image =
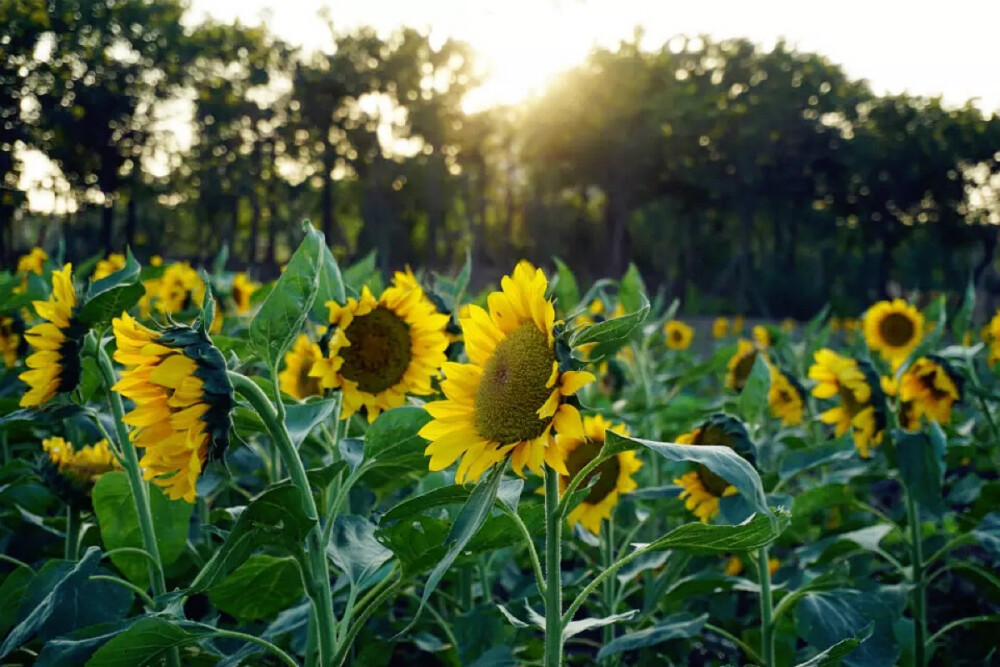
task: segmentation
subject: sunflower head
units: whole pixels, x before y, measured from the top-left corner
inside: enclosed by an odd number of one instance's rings
[[[784,425],[789,426],[801,424],[803,420],[805,401],[805,390],[794,377],[786,373],[772,364],[771,369],[771,382],[768,397],[768,405],[773,416],[781,421]]]
[[[735,495],[738,491],[723,478],[702,464],[697,464],[695,469],[672,481],[683,488],[678,497],[685,502],[686,508],[702,521],[707,523],[718,514],[720,498]],[[693,431],[680,435],[676,439],[676,443],[695,446],[712,445],[729,447],[752,464],[755,462],[755,450],[743,424],[738,420],[725,414],[715,414]]]
[[[182,498],[193,503],[196,483],[206,461],[222,459],[229,442],[233,390],[226,373],[226,363],[220,351],[213,346],[204,329],[176,324],[157,332],[142,325],[126,314],[112,322],[118,348],[113,358],[126,367],[120,381],[112,388],[136,404],[123,421],[132,427],[130,439],[136,446],[144,449],[141,465],[146,479],[153,479],[173,499]]]
[[[723,338],[728,334],[729,326],[729,320],[724,317],[718,317],[713,321],[712,328],[712,335],[714,339],[719,339]]]
[[[77,449],[62,437],[52,437],[43,440],[42,445],[45,456],[36,463],[36,471],[50,489],[65,502],[72,507],[89,508],[90,502],[89,497],[95,483],[105,473],[122,468],[110,449],[107,440],[103,439],[94,444]]]
[[[4,365],[8,368],[15,367],[18,359],[27,349],[27,344],[24,334],[24,322],[15,314],[0,316],[0,355],[2,355]]]
[[[278,375],[281,390],[299,400],[303,400],[311,396],[323,395],[323,390],[320,386],[319,379],[310,375],[311,370],[316,362],[324,357],[321,346],[310,339],[305,333],[299,335],[295,342],[285,355],[285,369]]]
[[[906,417],[904,426],[911,430],[918,428],[922,417],[944,424],[950,423],[952,408],[962,397],[962,382],[960,377],[951,365],[943,358],[933,355],[916,360],[903,374],[899,383],[899,393],[902,405],[906,407]]]
[[[838,438],[850,430],[856,447],[863,458],[870,457],[869,448],[881,443],[886,423],[885,395],[883,391],[881,379],[869,363],[844,357],[828,349],[821,349],[814,354],[815,363],[809,368],[809,378],[818,382],[811,393],[819,399],[839,398],[839,404],[819,415],[822,422],[835,425],[835,433]]]
[[[61,269],[52,273],[52,291],[48,300],[32,302],[37,314],[45,321],[30,328],[25,334],[27,341],[35,351],[27,358],[26,365],[30,368],[19,376],[31,389],[22,396],[20,403],[22,407],[40,406],[52,399],[56,394],[71,391],[78,385],[81,372],[80,351],[88,329],[77,317],[78,302],[72,279],[72,266],[68,263]]]
[[[198,272],[187,262],[179,262],[167,266],[160,277],[147,280],[143,283],[146,291],[139,305],[141,315],[146,318],[155,309],[159,314],[172,315],[198,307],[204,299],[206,286]]]
[[[369,421],[373,421],[382,411],[403,405],[407,394],[427,395],[433,393],[432,381],[445,361],[449,342],[444,332],[450,319],[447,315],[439,313],[417,282],[400,278],[406,274],[399,274],[377,300],[366,285],[358,299],[350,298],[344,306],[332,301],[328,302],[330,330],[320,344],[324,356],[313,363],[307,375],[317,380],[320,389],[340,389],[343,394],[342,419],[346,419],[364,407]]]
[[[234,276],[232,289],[232,295],[239,315],[244,315],[250,312],[252,294],[261,286],[251,280],[246,273],[241,272]]]
[[[690,346],[694,335],[694,331],[692,327],[678,320],[669,320],[664,326],[663,331],[667,347],[672,350],[685,350]]]
[[[730,359],[727,365],[726,387],[737,392],[742,390],[752,370],[755,361],[758,354],[763,354],[766,362],[768,356],[754,343],[744,338],[737,341],[737,349],[735,353]]]
[[[773,341],[771,333],[769,329],[762,325],[754,325],[752,329],[752,336],[758,348],[765,349],[771,346]]]
[[[122,269],[126,266],[126,256],[120,253],[112,253],[107,256],[109,257],[99,260],[91,277],[91,281],[95,281],[100,280]]]
[[[431,457],[430,469],[441,470],[462,459],[455,476],[458,482],[476,480],[488,469],[510,454],[513,469],[520,475],[525,466],[541,475],[543,462],[562,474],[568,474],[554,438],[553,431],[582,438],[579,413],[567,398],[595,378],[592,373],[570,370],[571,359],[557,339],[554,306],[546,297],[548,283],[544,273],[527,262],[519,262],[512,275],[502,278],[501,290],[488,295],[488,311],[474,304],[460,320],[469,364],[445,363],[442,389],[446,399],[425,405],[433,418],[419,433],[431,442],[424,452]]]
[[[882,301],[875,304],[865,313],[863,321],[864,336],[869,348],[880,353],[895,369],[905,360],[921,341],[924,331],[924,316],[913,306],[900,299],[889,301]]]
[[[33,273],[37,275],[43,275],[44,263],[49,257],[45,251],[41,248],[36,246],[27,254],[22,256],[18,259],[17,268],[17,273]]]
[[[599,534],[602,519],[609,519],[622,494],[632,491],[638,486],[631,477],[643,465],[631,450],[616,455],[601,464],[581,483],[579,488],[590,486],[586,498],[568,515],[568,521],[571,526],[578,523],[594,534]],[[622,424],[613,423],[598,415],[584,417],[580,428],[583,438],[579,433],[572,435],[561,433],[556,435],[557,446],[563,456],[567,474],[559,474],[560,490],[564,491],[572,479],[599,454],[604,444],[606,432],[610,430],[621,435],[628,435],[628,429]]]

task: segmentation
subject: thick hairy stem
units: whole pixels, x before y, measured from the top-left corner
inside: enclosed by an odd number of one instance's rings
[[[561,554],[561,535],[562,519],[559,507],[558,473],[546,465],[545,472],[546,549],[546,557],[545,632],[545,667],[561,667],[563,646],[562,632],[563,628],[562,617]]]
[[[911,536],[910,542],[913,589],[914,641],[914,662],[917,667],[922,667],[926,665],[925,647],[927,633],[926,616],[926,597],[921,533],[918,506],[909,489],[906,489],[906,503],[907,515]]]
[[[761,547],[757,554],[760,591],[762,644],[762,656],[765,667],[775,667],[774,629],[773,616],[773,605],[768,551],[766,547]]]

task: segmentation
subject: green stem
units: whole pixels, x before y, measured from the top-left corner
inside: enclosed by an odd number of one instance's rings
[[[64,559],[72,561],[77,560],[78,547],[80,536],[80,510],[72,506],[67,506],[67,520],[64,551]]]
[[[613,563],[615,554],[614,541],[614,522],[610,518],[607,523],[607,530],[603,532],[601,541],[602,561],[603,569],[607,569]],[[615,578],[609,577],[604,581],[603,588],[604,605],[606,616],[613,616],[616,609],[615,591],[614,586]],[[603,642],[607,644],[614,639],[613,623],[603,627]]]
[[[564,519],[569,510],[568,506],[572,495],[583,481],[587,479],[591,472],[613,455],[605,455],[596,457],[589,462],[570,480],[562,494],[562,498],[558,500],[558,489],[556,490],[558,503],[554,506],[559,519]]]
[[[906,489],[906,508],[911,537],[910,543],[911,551],[912,581],[914,582],[913,599],[914,631],[914,662],[917,667],[924,667],[926,663],[925,651],[927,630],[926,617],[926,597],[924,577],[924,567],[922,549],[922,541],[918,505],[909,489]]]
[[[355,638],[367,620],[371,615],[382,603],[396,592],[401,586],[403,582],[402,576],[385,589],[364,608],[352,625],[340,647],[331,664],[337,667],[343,664],[346,659],[349,650]]]
[[[523,537],[528,550],[536,581],[536,585],[540,595],[544,598],[546,594],[546,583],[542,571],[539,557],[532,537],[526,525],[516,511],[511,511],[505,506],[501,507],[505,512],[514,522],[517,526]]]
[[[773,611],[773,605],[768,551],[766,547],[761,547],[758,551],[757,557],[759,582],[761,591],[760,596],[763,664],[767,667],[775,667],[774,626],[772,617]]]
[[[728,639],[741,648],[750,660],[757,663],[762,663],[764,662],[753,648],[743,641],[727,631],[719,627],[709,623],[705,623],[703,627],[707,630]]]
[[[123,579],[117,577],[106,575],[93,575],[88,578],[89,581],[106,581],[115,583],[130,590],[140,597],[147,606],[151,609],[155,609],[154,602],[143,589],[132,583]]]
[[[5,561],[10,563],[18,567],[22,567],[26,568],[31,571],[33,571],[33,568],[25,562],[11,556],[4,554],[0,554],[0,562]]]
[[[979,623],[1000,623],[1000,615],[982,615],[978,616],[963,618],[949,623],[944,626],[927,639],[927,646],[931,646],[942,636],[954,628]]]
[[[248,634],[229,630],[221,629],[207,624],[189,621],[188,623],[210,631],[214,636],[239,640],[255,644],[262,647],[276,656],[281,662],[292,667],[298,667],[298,663],[289,654],[270,642],[262,638]]]
[[[545,470],[546,551],[546,556],[545,633],[545,653],[544,663],[545,667],[561,667],[562,661],[563,640],[561,566],[561,536],[562,518],[560,514],[559,488],[558,473],[546,465]]]
[[[280,414],[258,385],[241,374],[230,371],[228,375],[235,390],[248,401],[263,421],[280,453],[293,485],[299,490],[303,513],[313,524],[308,536],[305,562],[307,578],[307,595],[313,604],[316,614],[320,656],[320,663],[325,666],[331,664],[337,651],[335,634],[336,622],[333,609],[329,572],[323,535],[316,507],[305,469]]]

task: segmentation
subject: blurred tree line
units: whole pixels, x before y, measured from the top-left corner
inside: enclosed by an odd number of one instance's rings
[[[347,262],[375,249],[381,267],[451,268],[471,251],[481,281],[496,277],[521,256],[542,262],[557,254],[584,277],[615,276],[634,261],[648,282],[686,299],[689,309],[806,317],[827,301],[850,315],[893,288],[956,291],[993,268],[999,220],[1000,117],[907,95],[879,96],[818,54],[796,52],[780,43],[768,51],[743,40],[675,39],[654,52],[638,48],[639,36],[613,50],[597,50],[538,97],[520,106],[463,113],[463,96],[480,83],[471,47],[455,40],[437,44],[418,31],[333,30],[328,52],[307,53],[258,27],[210,22],[185,27],[179,0],[0,0],[0,253],[6,267],[29,245],[64,238],[70,258],[131,245],[140,257],[155,254],[207,262],[225,244],[234,263],[262,277],[274,275],[296,242],[302,218],[312,218]],[[23,153],[37,149],[57,165],[70,189],[60,196],[75,203],[66,213],[33,214],[19,188]]]

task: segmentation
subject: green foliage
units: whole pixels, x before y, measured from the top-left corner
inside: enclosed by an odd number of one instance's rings
[[[90,327],[107,324],[114,317],[120,316],[123,311],[127,311],[134,306],[145,293],[145,289],[139,281],[140,266],[129,249],[126,249],[126,267],[99,280],[90,283],[78,314],[79,320]]]
[[[255,554],[209,590],[209,598],[219,609],[241,620],[255,620],[269,618],[296,602],[303,594],[302,579],[295,559],[288,557],[277,557],[264,554]]]

